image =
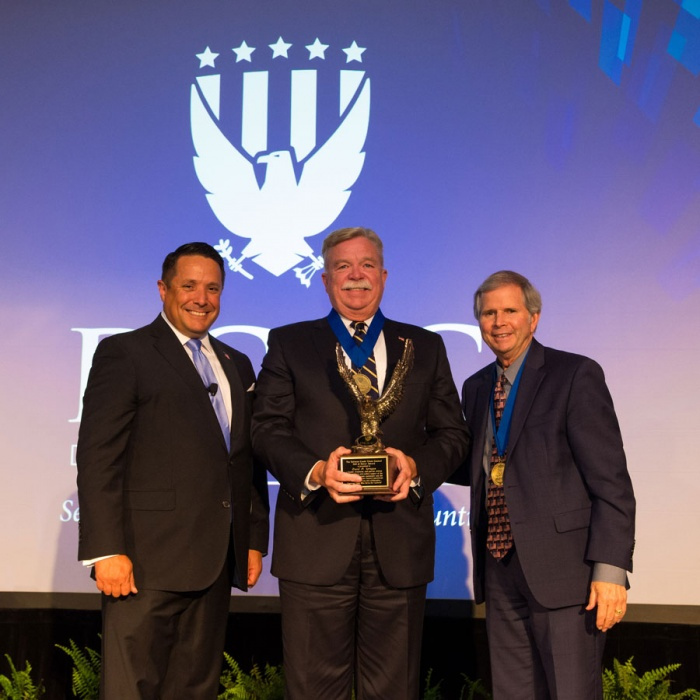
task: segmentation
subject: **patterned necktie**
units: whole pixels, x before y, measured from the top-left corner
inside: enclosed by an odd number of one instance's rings
[[[210,394],[210,398],[223,433],[227,448],[230,448],[230,428],[224,400],[222,394],[219,390],[216,378],[212,367],[209,361],[202,351],[200,339],[189,339],[186,344],[191,350],[195,366]]]
[[[371,354],[361,369],[353,365],[355,372],[368,378],[370,382],[370,388],[366,395],[371,399],[378,399],[379,395],[376,365],[374,354]],[[367,329],[367,325],[363,322],[356,322],[352,321],[351,326],[354,330],[353,338],[358,345],[361,345],[365,337]]]
[[[512,535],[506,503],[503,485],[496,485],[489,475],[487,498],[488,529],[486,547],[497,560],[503,558],[511,548],[513,543]],[[506,395],[504,387],[504,375],[501,373],[494,388],[494,409],[496,428],[498,427],[506,400]],[[490,469],[500,461],[494,435],[490,463]]]

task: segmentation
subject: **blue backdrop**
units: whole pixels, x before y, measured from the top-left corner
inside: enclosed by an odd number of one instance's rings
[[[156,284],[164,255],[185,241],[204,240],[220,247],[230,264],[217,331],[260,366],[269,327],[327,314],[328,304],[318,271],[321,240],[337,226],[369,225],[383,237],[389,278],[382,307],[385,315],[439,330],[445,338],[456,384],[493,358],[481,344],[471,311],[472,292],[489,273],[505,267],[521,271],[541,290],[545,303],[537,337],[544,343],[593,356],[604,366],[618,410],[639,505],[638,541],[630,601],[634,603],[700,604],[698,559],[690,561],[674,534],[697,518],[699,433],[696,428],[698,375],[691,367],[700,342],[699,286],[700,278],[700,4],[695,0],[357,0],[352,3],[307,0],[53,1],[4,2],[0,42],[1,251],[6,286],[5,318],[12,321],[2,346],[0,473],[2,480],[0,591],[93,591],[92,584],[78,562],[74,453],[84,385],[96,341],[107,334],[149,323],[161,309]],[[438,567],[431,597],[471,598],[467,489],[447,486],[437,495]],[[277,585],[268,575],[256,592],[275,595]]]

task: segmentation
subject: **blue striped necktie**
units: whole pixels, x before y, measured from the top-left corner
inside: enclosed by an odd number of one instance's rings
[[[209,361],[202,351],[202,343],[200,339],[193,338],[187,341],[186,345],[190,348],[195,366],[205,386],[209,392],[211,401],[225,439],[227,448],[230,448],[230,428],[224,400],[222,393],[219,389],[213,369]]]
[[[368,377],[371,383],[371,387],[367,395],[370,399],[379,399],[378,379],[375,358],[373,352],[364,364],[362,368],[353,367],[354,371]],[[361,345],[365,337],[367,331],[367,327],[366,323],[352,321],[351,326],[354,330],[353,338],[358,345]]]

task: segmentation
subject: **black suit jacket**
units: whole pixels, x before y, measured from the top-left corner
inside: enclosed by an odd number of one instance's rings
[[[546,348],[533,339],[523,369],[512,418],[504,486],[515,545],[528,584],[539,604],[551,608],[582,604],[587,598],[593,563],[603,561],[631,572],[634,543],[635,502],[617,419],[601,366],[587,357]],[[477,603],[484,600],[484,566],[486,534],[484,448],[494,376],[493,362],[466,380],[462,392],[463,412],[474,435],[474,449],[461,479],[455,474],[449,481],[471,484],[470,523],[474,564],[474,592]]]
[[[231,448],[228,452],[207,391],[188,354],[161,315],[149,326],[103,339],[96,350],[85,393],[77,451],[80,516],[79,560],[87,560],[110,554],[125,554],[132,558],[136,587],[176,591],[204,590],[217,578],[226,560],[232,531],[236,566],[235,586],[247,589],[247,560],[249,547],[266,553],[268,541],[268,509],[266,476],[262,468],[254,473],[249,434],[255,371],[245,355],[211,337],[212,344],[230,384],[232,407]]]
[[[273,329],[269,336],[269,348],[258,377],[253,418],[253,443],[255,455],[281,483],[276,509],[271,573],[282,579],[318,585],[335,584],[346,571],[356,544],[360,525],[362,503],[336,504],[322,488],[301,499],[305,477],[317,460],[324,460],[339,446],[351,447],[361,431],[357,408],[337,369],[336,338],[326,318]],[[403,399],[392,415],[381,424],[383,444],[397,448],[414,458],[427,495],[418,508],[408,499],[393,504],[370,500],[376,549],[382,571],[388,583],[396,588],[422,585],[433,579],[435,539],[432,492],[439,487],[466,456],[470,437],[460,412],[459,401],[441,337],[418,327],[386,320],[384,327],[389,378],[403,351],[403,338],[412,338],[415,350],[414,367],[408,375]]]

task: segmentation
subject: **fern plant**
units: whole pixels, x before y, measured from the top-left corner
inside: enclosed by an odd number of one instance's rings
[[[631,657],[623,664],[613,659],[613,668],[603,670],[603,700],[700,700],[700,692],[692,688],[675,693],[671,692],[672,681],[667,677],[679,668],[681,664],[673,664],[654,669],[638,676]],[[283,667],[266,664],[263,669],[254,664],[249,674],[245,672],[229,653],[224,652],[225,667],[219,680],[224,691],[218,696],[218,700],[283,700],[285,687]],[[69,646],[55,645],[73,659],[72,688],[74,696],[83,700],[96,700],[99,696],[99,686],[101,657],[99,653],[89,648],[80,650],[73,640],[69,640]],[[36,700],[46,692],[41,682],[37,685],[31,680],[31,667],[28,662],[24,670],[18,671],[9,656],[5,654],[11,670],[10,678],[0,675],[0,700]],[[492,700],[491,695],[481,680],[473,681],[462,673],[463,684],[458,700]],[[433,682],[433,669],[429,669],[425,681],[422,700],[443,700],[442,681]]]
[[[45,691],[42,683],[35,684],[31,676],[31,666],[27,661],[24,670],[18,670],[15,666],[10,656],[6,653],[5,655],[11,670],[10,677],[0,674],[0,698],[4,700],[35,700],[43,695]]]
[[[433,673],[433,669],[431,667],[428,671],[425,681],[425,688],[422,696],[422,700],[442,700],[442,694],[441,689],[442,681],[439,681],[433,685],[432,677]]]
[[[492,696],[482,681],[478,678],[475,682],[462,673],[464,683],[458,700],[476,700],[477,698],[481,698],[485,700],[492,700]]]
[[[222,672],[220,682],[225,691],[218,696],[219,700],[283,700],[285,687],[283,671],[281,666],[273,666],[266,664],[263,671],[255,663],[249,674],[244,672],[241,667],[228,653],[224,652],[224,657],[227,667]]]
[[[57,644],[55,646],[67,654],[73,662],[73,667],[71,675],[71,687],[74,697],[84,700],[97,700],[99,696],[101,660],[101,654],[87,646],[83,652],[71,638],[68,647]]]
[[[654,669],[639,676],[633,664],[633,657],[631,657],[623,664],[614,658],[612,670],[607,669],[603,670],[603,700],[679,700],[683,699],[700,700],[700,692],[694,689],[687,689],[678,693],[671,693],[671,681],[667,678],[670,673],[680,668],[680,664],[672,664]]]

